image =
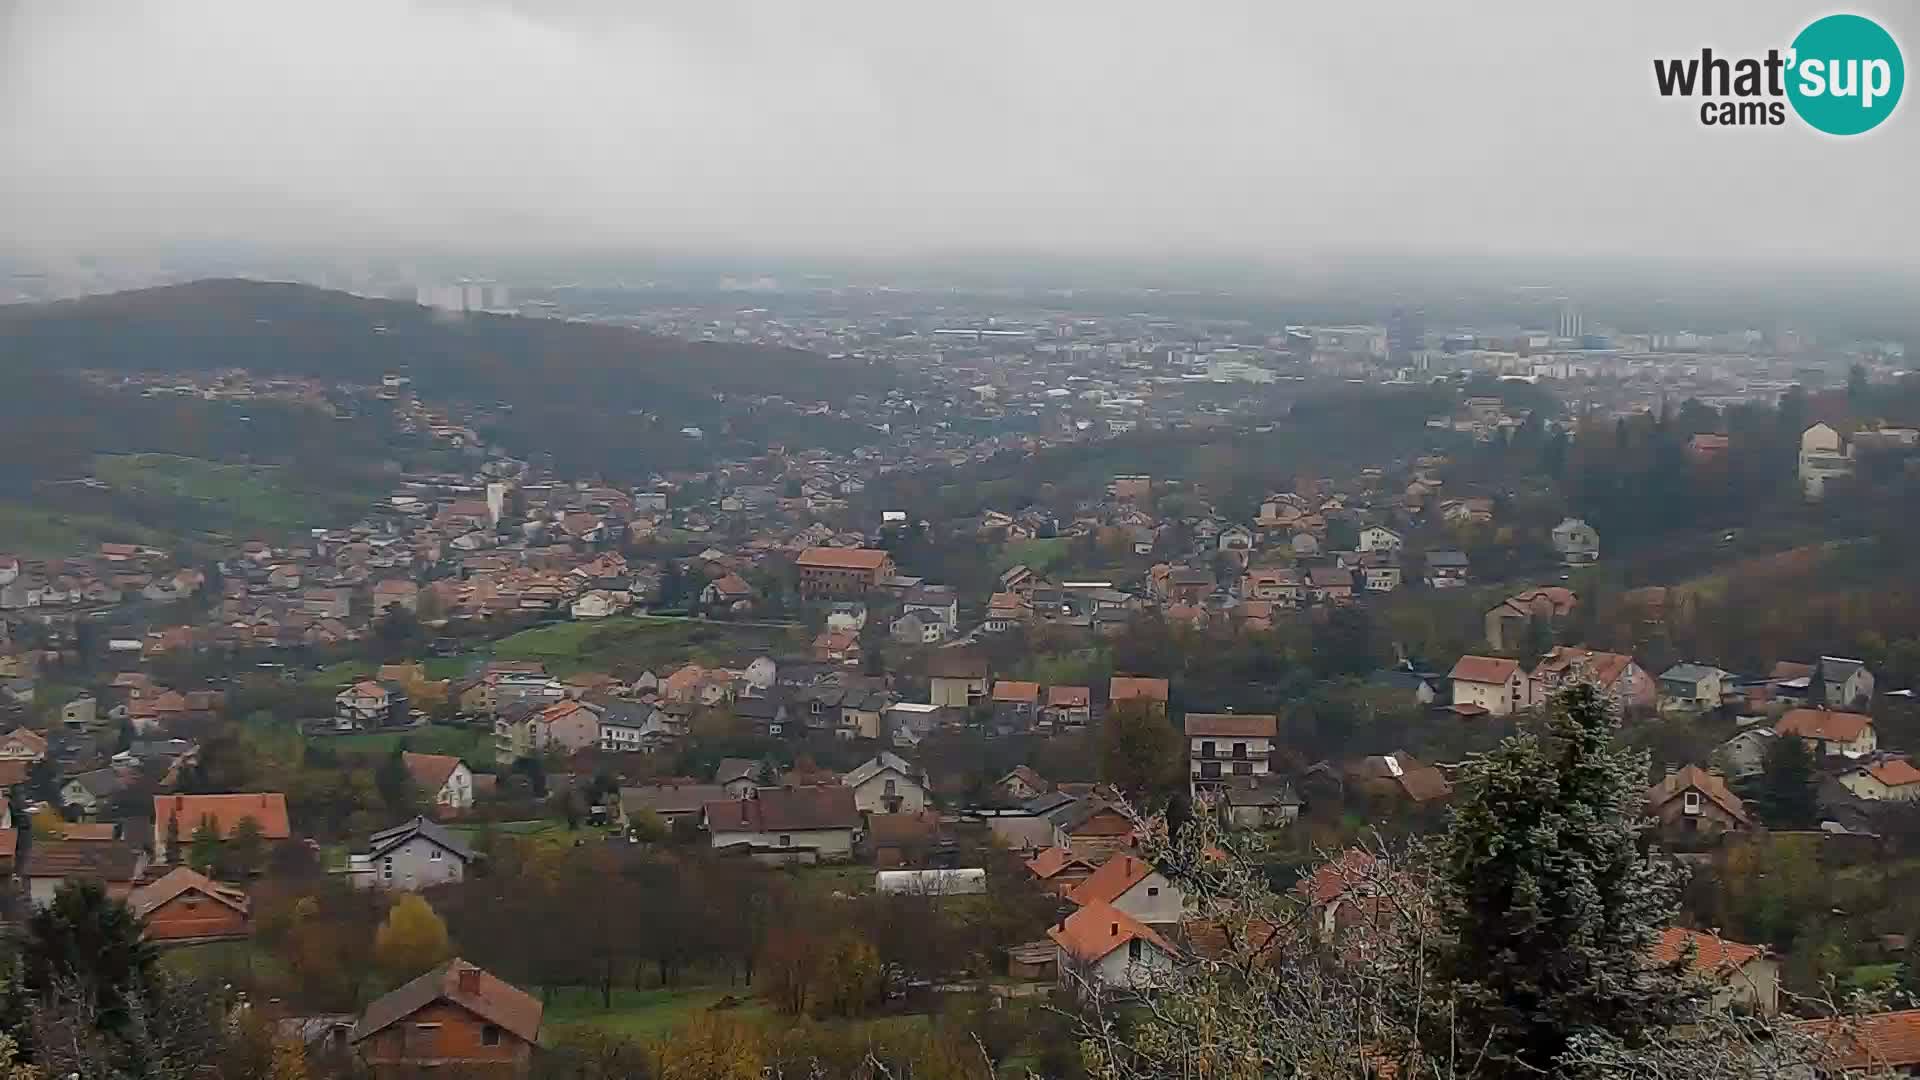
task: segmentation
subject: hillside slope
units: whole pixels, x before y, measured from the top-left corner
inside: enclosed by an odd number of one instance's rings
[[[0,307],[0,370],[20,366],[130,370],[182,370],[230,367],[373,382],[386,373],[405,370],[428,396],[523,402],[564,398],[614,405],[654,406],[705,400],[712,394],[779,394],[805,400],[841,398],[873,379],[868,369],[800,350],[675,340],[618,327],[490,314],[447,315],[410,303],[371,299],[295,284],[219,279],[36,305]]]
[[[632,479],[659,468],[700,466],[716,457],[781,440],[806,445],[845,445],[863,434],[858,425],[772,410],[751,411],[738,397],[773,394],[799,401],[833,400],[885,386],[885,371],[800,350],[675,340],[618,327],[485,314],[452,317],[411,303],[368,299],[302,285],[221,279],[36,305],[0,307],[0,377],[25,380],[78,369],[169,371],[235,368],[375,384],[383,374],[404,372],[426,400],[509,405],[486,434],[518,453],[546,454],[563,471]],[[676,434],[686,424],[710,427],[715,437],[697,443]],[[43,384],[33,407],[66,411]],[[171,445],[152,444],[128,448],[180,453]],[[102,449],[82,442],[67,451]],[[61,452],[57,435],[49,452]]]

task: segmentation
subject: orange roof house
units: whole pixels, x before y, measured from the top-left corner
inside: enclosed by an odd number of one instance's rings
[[[151,941],[178,944],[249,936],[252,930],[250,903],[245,891],[213,881],[183,865],[172,870],[154,882],[135,888],[126,899],[130,910],[143,921],[145,936]]]
[[[291,834],[284,793],[265,793],[192,795],[155,795],[154,800],[154,850],[157,861],[165,861],[170,831],[183,843],[187,843],[203,821],[211,821],[216,832],[224,839],[230,837],[243,820],[253,818],[267,841],[282,841],[290,838]]]
[[[1169,681],[1163,678],[1115,675],[1110,679],[1109,700],[1115,702],[1137,698],[1143,698],[1163,704],[1169,700]]]

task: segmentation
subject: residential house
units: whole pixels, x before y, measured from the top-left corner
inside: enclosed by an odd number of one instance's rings
[[[1015,767],[995,783],[994,789],[996,796],[1011,802],[1020,803],[1051,791],[1053,786],[1033,769],[1025,765]]]
[[[994,725],[997,730],[1024,732],[1032,728],[1037,719],[1041,689],[1038,682],[1000,679],[994,682],[990,698],[992,703]]]
[[[1486,639],[1490,649],[1496,652],[1519,653],[1530,647],[1530,636],[1537,632],[1549,638],[1552,631],[1577,608],[1578,598],[1572,590],[1560,587],[1526,589],[1509,597],[1486,612],[1483,618]]]
[[[1057,968],[1062,985],[1088,995],[1106,991],[1146,990],[1175,967],[1175,950],[1162,936],[1148,926],[1108,905],[1087,904],[1047,931],[1057,948]]]
[[[723,789],[724,797],[737,798],[751,798],[758,787],[762,786],[763,774],[763,762],[749,758],[726,757],[721,759],[714,774],[713,783]],[[715,797],[709,796],[703,801],[718,801]]]
[[[1871,801],[1885,801],[1904,802],[1920,798],[1920,771],[1907,758],[1889,758],[1852,766],[1837,776],[1840,784],[1855,797]]]
[[[1278,717],[1273,714],[1235,714],[1187,713],[1184,719],[1184,731],[1189,744],[1190,788],[1194,790],[1212,786],[1225,777],[1267,776],[1277,733]]]
[[[879,588],[884,579],[894,576],[896,571],[892,556],[886,551],[876,549],[809,547],[796,560],[800,592],[808,596],[858,596]]]
[[[1066,897],[1077,905],[1106,904],[1150,926],[1169,927],[1179,925],[1185,912],[1185,894],[1146,860],[1132,854],[1121,853],[1110,857]]]
[[[1136,831],[1132,822],[1118,809],[1101,798],[1070,799],[1068,804],[1057,807],[1046,814],[1051,830],[1046,846],[1065,847],[1077,855],[1099,861],[1133,845]]]
[[[461,839],[443,826],[421,816],[411,821],[371,834],[366,851],[350,853],[348,864],[349,879],[355,887],[411,891],[462,881],[475,856]]]
[[[543,1008],[542,1002],[472,964],[454,958],[371,1003],[352,1029],[348,1041],[375,1080],[407,1080],[429,1070],[466,1075],[524,1078],[530,1071],[533,1053],[541,1032]]]
[[[709,607],[731,607],[737,604],[750,602],[754,596],[752,586],[736,573],[728,573],[706,584],[700,595],[700,602]]]
[[[1821,655],[1815,665],[1814,676],[1819,682],[1822,695],[1819,702],[1829,707],[1860,708],[1871,703],[1875,687],[1875,678],[1861,660]]]
[[[1095,862],[1076,855],[1066,848],[1048,846],[1025,861],[1026,868],[1045,889],[1064,898],[1093,874],[1099,866]]]
[[[1399,533],[1385,526],[1373,525],[1359,531],[1358,535],[1357,550],[1363,552],[1396,552],[1401,550],[1404,545],[1404,537]]]
[[[1696,766],[1690,765],[1672,772],[1648,790],[1647,814],[1656,819],[1656,827],[1663,838],[1671,842],[1690,843],[1716,839],[1728,833],[1751,831],[1753,822],[1741,799],[1729,790],[1724,779]]]
[[[906,645],[934,645],[945,640],[949,632],[934,616],[922,611],[911,611],[893,620],[888,627],[889,634],[895,642]]]
[[[456,812],[472,809],[473,801],[473,773],[458,756],[416,753],[408,751],[402,753],[403,762],[417,790],[437,807]]]
[[[1109,681],[1109,709],[1120,703],[1133,700],[1144,700],[1165,710],[1169,699],[1169,684],[1168,679],[1126,675],[1115,675]]]
[[[1368,690],[1400,703],[1419,705],[1431,705],[1440,698],[1439,676],[1420,673],[1405,668],[1375,670],[1367,678],[1365,684]]]
[[[866,843],[875,867],[924,867],[941,852],[951,850],[951,838],[942,836],[940,814],[932,809],[924,809],[916,813],[872,814],[867,821]],[[945,883],[936,878],[928,883],[937,888]],[[968,872],[945,870],[937,873],[951,874]]]
[[[851,857],[855,834],[862,824],[853,788],[844,786],[762,787],[751,800],[726,799],[709,802],[703,809],[703,817],[715,850],[745,844],[750,852],[805,852],[818,861],[842,861]]]
[[[1724,940],[1717,935],[1676,927],[1664,931],[1651,950],[1651,959],[1657,965],[1673,964],[1685,958],[1689,972],[1711,989],[1711,1006],[1717,1009],[1740,1008],[1766,1017],[1778,1012],[1781,974],[1779,962],[1763,947]]]
[[[1598,561],[1600,548],[1600,539],[1597,531],[1582,519],[1568,517],[1552,530],[1551,537],[1552,543],[1563,564],[1569,566],[1589,565]]]
[[[1663,711],[1706,711],[1718,708],[1730,690],[1732,678],[1730,673],[1713,666],[1682,662],[1673,666],[1659,676],[1659,708]]]
[[[1775,737],[1771,727],[1756,723],[1744,728],[1723,742],[1713,751],[1713,762],[1727,778],[1737,780],[1757,775],[1762,772],[1766,749]]]
[[[61,709],[61,724],[68,730],[83,729],[91,727],[96,723],[98,715],[98,704],[94,697],[87,695],[81,695],[64,704]]]
[[[1391,754],[1365,757],[1345,768],[1346,782],[1351,789],[1383,800],[1421,805],[1441,802],[1450,797],[1453,790],[1440,771],[1431,765],[1420,761],[1405,751],[1397,751]]]
[[[1433,550],[1425,552],[1426,583],[1429,588],[1439,589],[1460,587],[1468,583],[1470,566],[1466,553],[1456,550]]]
[[[1048,687],[1045,707],[1040,722],[1041,728],[1055,731],[1066,730],[1076,730],[1085,727],[1091,720],[1091,698],[1090,689],[1084,686],[1056,686]]]
[[[1296,820],[1304,804],[1290,783],[1280,776],[1269,774],[1262,776],[1229,776],[1220,785],[1220,810],[1229,828],[1240,829],[1267,829],[1285,826]]]
[[[1452,687],[1452,703],[1456,710],[1476,711],[1498,716],[1508,715],[1533,707],[1532,683],[1517,661],[1505,658],[1465,655],[1460,658],[1449,673]]]
[[[966,709],[983,700],[988,694],[988,661],[984,655],[961,649],[941,649],[929,656],[927,663],[930,688],[930,703],[936,706]]]
[[[1544,702],[1551,694],[1574,682],[1590,682],[1620,708],[1651,708],[1657,699],[1656,681],[1628,655],[1594,650],[1581,646],[1555,646],[1537,663],[1530,676],[1533,701]]]
[[[1797,1021],[1794,1026],[1800,1033],[1821,1043],[1830,1057],[1830,1069],[1822,1070],[1823,1074],[1849,1077],[1920,1076],[1920,1008],[1831,1019]]]
[[[1003,632],[1025,622],[1029,611],[1028,603],[1023,595],[1015,592],[998,592],[991,595],[982,628],[990,632]]]
[[[569,604],[569,615],[577,620],[590,620],[610,617],[626,609],[630,602],[624,594],[595,589],[584,592]]]
[[[590,703],[599,713],[600,750],[612,753],[639,753],[658,749],[672,738],[673,725],[668,722],[661,710],[647,704],[597,695]]]
[[[410,719],[410,708],[405,704],[406,696],[396,683],[383,683],[370,680],[360,680],[335,695],[334,729],[340,731],[372,730],[384,727],[403,725]],[[400,713],[396,718],[396,694]]]
[[[116,795],[127,787],[128,776],[119,769],[111,767],[86,771],[70,777],[60,786],[59,797],[62,805],[75,808],[85,817],[93,817]]]
[[[1859,757],[1872,753],[1878,748],[1876,733],[1871,717],[1864,714],[1813,708],[1799,708],[1788,711],[1774,726],[1775,733],[1782,737],[1800,737],[1816,757],[1834,756]]]
[[[734,785],[730,783],[686,784],[667,782],[619,788],[619,806],[623,819],[630,826],[651,815],[670,827],[683,820],[699,823],[706,804],[730,798],[747,797],[733,795]],[[742,778],[751,785],[757,779],[758,763],[754,763],[755,771]]]
[[[51,904],[61,884],[70,881],[93,881],[101,883],[109,897],[125,900],[140,880],[148,864],[147,854],[131,844],[123,841],[36,839],[27,852],[23,877],[27,880],[29,898],[36,908]]]
[[[919,613],[929,617],[930,622],[943,630],[942,638],[958,632],[958,601],[957,592],[949,586],[925,585],[909,590],[902,601],[902,611],[906,614]]]
[[[18,727],[0,736],[0,761],[36,761],[44,759],[47,755],[48,745],[46,737],[25,727]]]
[[[389,578],[376,583],[372,590],[372,608],[374,617],[378,618],[394,607],[404,608],[409,613],[417,613],[418,606],[419,586],[413,581],[403,578]]]
[[[929,802],[923,773],[918,768],[891,752],[883,752],[844,775],[841,782],[854,793],[856,807],[864,814],[916,813],[928,806]]]
[[[599,709],[580,701],[567,699],[555,703],[528,716],[523,725],[524,750],[515,756],[532,756],[551,750],[567,755],[598,747],[601,742]],[[521,737],[516,736],[516,749],[520,747]]]
[[[789,708],[784,700],[771,697],[737,698],[733,705],[735,719],[751,726],[756,736],[774,738],[793,738],[804,734],[805,724],[790,722]]]
[[[1824,423],[1816,423],[1805,430],[1801,438],[1797,472],[1806,499],[1817,501],[1825,496],[1827,486],[1835,479],[1850,476],[1854,468],[1853,449],[1835,429]]]
[[[142,923],[144,937],[151,942],[167,945],[183,945],[219,940],[243,939],[252,935],[251,908],[247,892],[235,886],[217,883],[186,866],[178,866],[151,883],[135,887],[127,897],[127,907]]]
[[[269,844],[287,841],[291,836],[285,794],[276,792],[183,795],[179,794],[156,795],[153,799],[153,825],[152,850],[156,863],[168,863],[170,845],[186,845],[203,825],[208,825],[221,840],[230,838],[243,821],[251,820]]]

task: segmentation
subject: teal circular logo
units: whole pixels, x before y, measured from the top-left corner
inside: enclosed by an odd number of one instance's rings
[[[1812,127],[1827,134],[1843,136],[1861,134],[1881,124],[1896,109],[1904,84],[1904,66],[1899,47],[1891,35],[1875,21],[1855,14],[1837,14],[1821,18],[1805,27],[1793,41],[1787,94],[1796,113]]]

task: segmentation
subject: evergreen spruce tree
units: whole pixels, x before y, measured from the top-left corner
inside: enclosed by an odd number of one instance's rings
[[[1518,734],[1469,764],[1448,834],[1440,845],[1439,898],[1446,934],[1442,961],[1459,1010],[1459,1046],[1485,1047],[1494,1073],[1551,1076],[1576,1034],[1628,1046],[1695,1013],[1702,1002],[1678,963],[1654,969],[1648,951],[1677,910],[1685,873],[1676,862],[1644,849],[1640,840],[1648,767],[1646,755],[1616,746],[1614,710],[1594,686],[1579,683],[1554,696],[1540,731]]]

